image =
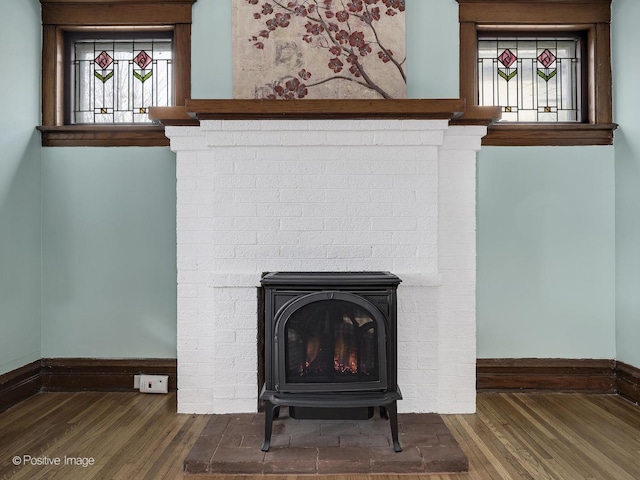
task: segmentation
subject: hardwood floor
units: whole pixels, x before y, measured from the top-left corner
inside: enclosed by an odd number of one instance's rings
[[[175,394],[161,396],[132,393],[88,393],[45,393],[39,394],[0,414],[0,479],[136,479],[180,479],[183,460],[210,417],[203,415],[175,415]],[[478,395],[478,414],[444,416],[445,421],[470,459],[469,475],[404,476],[388,475],[374,477],[380,480],[409,479],[449,480],[520,479],[559,479],[640,480],[640,408],[617,396],[606,395],[558,394],[492,394]],[[94,464],[84,467],[77,465],[13,465],[12,458],[17,455],[22,462],[26,454],[41,462],[65,461],[65,457],[93,459]],[[248,480],[252,477],[215,477],[191,476],[195,479]],[[332,478],[354,480],[368,477],[350,475]]]

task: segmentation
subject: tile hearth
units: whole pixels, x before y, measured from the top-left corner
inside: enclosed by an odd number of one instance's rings
[[[468,459],[439,415],[435,414],[399,414],[400,441],[404,450],[396,454],[393,449],[387,420],[380,419],[376,413],[373,419],[361,421],[335,420],[298,420],[288,417],[287,409],[283,408],[279,419],[275,421],[271,450],[265,453],[260,450],[264,432],[264,414],[235,414],[213,415],[184,462],[184,472],[190,474],[292,474],[403,473],[459,473],[468,471]]]

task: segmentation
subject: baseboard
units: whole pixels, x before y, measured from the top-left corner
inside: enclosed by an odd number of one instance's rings
[[[134,375],[141,374],[169,375],[169,391],[177,391],[177,359],[122,359],[46,358],[31,363],[0,376],[0,411],[3,411],[41,391],[53,392],[58,391],[70,392],[83,391],[135,392],[133,385]]]
[[[169,391],[176,391],[177,383],[177,360],[173,359],[96,359],[74,358],[47,358],[42,360],[42,391],[136,391],[133,387],[133,381],[134,375],[140,374],[169,375]]]
[[[615,372],[616,364],[615,360],[585,359],[477,359],[477,392],[514,391],[532,392],[543,391],[589,393],[617,393]]]
[[[619,361],[591,359],[477,359],[477,392],[511,392],[515,391],[530,392],[569,392],[617,394],[640,405],[640,369]],[[0,412],[20,402],[41,391],[133,391],[133,375],[144,373],[169,376],[169,391],[177,390],[177,359],[118,359],[50,358],[36,361],[0,376]]]
[[[619,395],[637,404],[640,404],[640,369],[627,364],[623,362],[616,362],[616,382]]]
[[[0,376],[0,412],[1,412],[39,392],[42,384],[41,379],[41,360],[38,360],[19,368],[11,371]]]

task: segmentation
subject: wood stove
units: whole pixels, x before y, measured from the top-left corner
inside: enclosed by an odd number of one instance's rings
[[[329,418],[332,412],[341,412],[349,417],[379,406],[382,415],[388,416],[395,451],[402,451],[398,440],[397,401],[402,398],[397,382],[397,307],[396,292],[401,280],[396,276],[387,272],[278,272],[265,274],[261,281],[264,291],[265,381],[260,397],[265,405],[265,437],[262,451],[269,451],[273,420],[278,417],[280,406],[289,406],[291,416]]]

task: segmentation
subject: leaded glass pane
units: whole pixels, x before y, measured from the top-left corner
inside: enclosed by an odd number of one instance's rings
[[[172,43],[170,38],[157,38],[153,39],[85,39],[74,41],[73,46],[71,109],[72,123],[123,123],[127,124],[150,123],[148,116],[148,108],[152,106],[171,106],[173,101]]]
[[[580,104],[581,94],[580,88],[581,58],[578,38],[544,39],[522,38],[483,38],[478,41],[478,66],[479,106],[503,106],[502,122],[581,122]]]

